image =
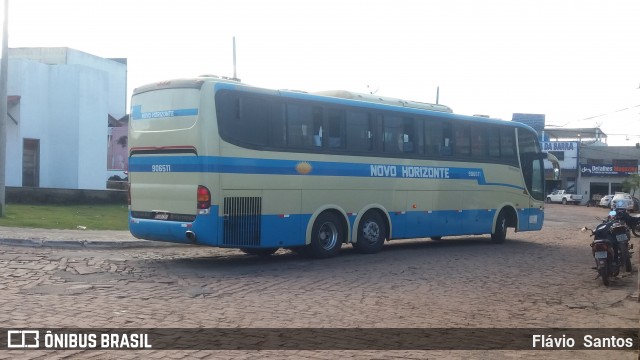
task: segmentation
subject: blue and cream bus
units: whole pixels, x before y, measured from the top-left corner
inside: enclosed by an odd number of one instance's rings
[[[130,231],[136,238],[181,243],[236,248],[250,254],[271,254],[280,248],[286,248],[315,257],[333,257],[346,242],[362,253],[373,253],[380,250],[386,240],[488,234],[494,242],[504,242],[509,227],[519,232],[541,230],[544,216],[544,157],[535,132],[528,126],[513,122],[453,114],[449,107],[342,91],[315,93],[264,89],[221,78],[209,76],[161,82],[136,88],[132,97],[129,139]]]

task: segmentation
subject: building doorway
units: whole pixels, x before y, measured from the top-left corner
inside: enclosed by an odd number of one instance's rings
[[[605,195],[609,195],[609,183],[599,183],[594,182],[590,183],[590,192],[591,196],[598,195],[604,196]]]
[[[22,173],[22,187],[39,187],[39,169],[40,139],[23,139],[23,150]]]

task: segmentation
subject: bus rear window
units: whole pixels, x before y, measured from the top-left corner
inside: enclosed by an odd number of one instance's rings
[[[161,131],[187,129],[192,127],[196,123],[199,113],[200,90],[191,88],[175,88],[171,89],[162,89],[135,94],[132,98],[131,115],[131,128],[135,131]]]

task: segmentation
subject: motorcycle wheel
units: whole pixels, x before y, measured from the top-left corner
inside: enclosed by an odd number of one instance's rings
[[[637,225],[631,228],[631,230],[634,236],[636,237],[640,237],[640,224],[637,224]]]
[[[598,270],[599,274],[602,279],[603,283],[605,286],[609,286],[610,282],[608,268],[608,266],[604,266],[606,267],[603,267]]]

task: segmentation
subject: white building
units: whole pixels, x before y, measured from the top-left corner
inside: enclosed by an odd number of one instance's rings
[[[106,189],[107,160],[108,117],[121,118],[126,114],[126,88],[127,68],[125,60],[110,60],[68,48],[9,48],[6,186],[23,186],[80,189]]]

